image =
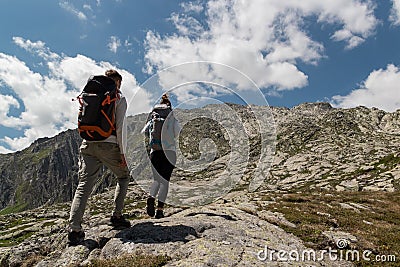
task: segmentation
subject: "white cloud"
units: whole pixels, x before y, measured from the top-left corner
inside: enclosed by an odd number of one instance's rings
[[[92,12],[93,11],[92,7],[88,4],[84,4],[83,7],[85,9]]]
[[[3,140],[14,150],[16,150],[26,146],[39,137],[51,134],[55,134],[57,130],[65,130],[72,120],[75,108],[70,99],[76,95],[76,91],[67,91],[66,86],[63,81],[59,79],[46,77],[32,71],[21,61],[15,57],[3,54],[0,54],[0,78],[19,98],[25,108],[18,117],[11,117],[7,115],[10,104],[17,104],[8,97],[8,110],[2,110],[2,116],[5,114],[6,118],[0,122],[3,126],[10,127],[18,129],[22,127],[26,128],[24,137],[12,139],[7,138]],[[8,96],[2,96],[3,99]]]
[[[132,46],[132,42],[130,41],[130,37],[128,37],[124,42],[124,46],[128,53],[132,53],[133,51]]]
[[[0,124],[7,127],[17,127],[21,124],[20,119],[15,117],[8,114],[11,107],[13,107],[19,109],[20,105],[17,99],[10,95],[0,95],[0,101],[2,104],[0,107]]]
[[[186,36],[192,35],[193,36],[200,36],[201,34],[204,30],[199,21],[192,17],[184,15],[176,14],[172,14],[170,19],[174,24],[179,33]]]
[[[111,36],[110,39],[110,40],[107,46],[111,52],[116,53],[117,53],[118,48],[121,46],[121,42],[119,38],[115,36]]]
[[[22,48],[31,53],[36,54],[46,60],[54,60],[60,57],[56,54],[50,51],[48,47],[46,47],[45,43],[41,41],[33,42],[29,40],[25,40],[24,38],[20,37],[14,37],[12,38],[15,44]]]
[[[121,89],[128,101],[133,98],[140,99],[129,111],[129,115],[146,112],[150,109],[149,94],[138,87],[135,77],[127,71],[118,68],[107,62],[98,62],[81,54],[74,57],[53,54],[42,42],[34,43],[28,40],[14,38],[18,44],[31,52],[36,53],[46,59],[49,75],[44,75],[33,71],[22,61],[14,56],[0,53],[0,83],[12,90],[12,94],[0,95],[0,125],[19,130],[23,128],[23,136],[14,138],[4,137],[0,141],[9,147],[0,146],[0,153],[7,153],[10,149],[13,151],[20,150],[28,146],[35,140],[41,137],[53,136],[66,129],[73,129],[77,127],[77,120],[78,102],[72,101],[81,91],[89,76],[103,74],[106,69],[113,68],[120,72],[123,77],[123,81]],[[10,108],[19,109],[18,115],[10,114]],[[47,57],[49,53],[53,57]]]
[[[374,7],[370,1],[346,0],[327,1],[313,0],[296,1],[262,0],[243,1],[225,0],[209,0],[202,10],[196,2],[181,5],[186,13],[179,14],[173,13],[170,19],[178,31],[176,34],[163,36],[154,32],[148,32],[146,38],[146,68],[149,73],[180,63],[202,60],[223,63],[238,69],[247,74],[261,87],[277,90],[290,90],[308,85],[307,75],[297,68],[297,63],[302,62],[310,64],[317,64],[324,55],[324,48],[323,44],[313,39],[304,27],[306,20],[317,18],[315,23],[334,25],[337,31],[332,33],[332,40],[345,42],[347,49],[355,48],[373,33],[378,22],[373,13]],[[198,12],[203,12],[206,18],[205,23],[201,23],[192,15],[194,10]],[[215,77],[215,79],[233,80],[233,77]]]
[[[392,0],[393,5],[390,14],[389,19],[393,24],[397,26],[400,25],[400,0]]]
[[[49,69],[56,77],[60,77],[67,82],[72,85],[73,88],[83,88],[87,80],[90,75],[103,74],[104,68],[108,68],[112,65],[106,65],[105,63],[101,63],[97,64],[94,60],[79,54],[75,57],[69,57],[67,56],[61,59],[63,60],[48,63]]]
[[[200,1],[195,1],[197,2],[184,2],[180,4],[184,12],[192,12],[199,13],[203,11],[204,9],[204,8]]]
[[[332,39],[336,41],[348,41],[348,43],[346,46],[347,49],[351,49],[358,46],[359,45],[364,42],[364,39],[358,36],[354,36],[350,31],[346,29],[342,29],[342,30],[337,31],[332,35]]]
[[[6,154],[14,152],[15,151],[11,150],[5,148],[1,146],[0,147],[0,154]]]
[[[60,7],[77,17],[79,19],[84,21],[87,20],[87,16],[81,11],[77,9],[70,3],[66,1],[64,1],[59,3]]]
[[[355,89],[349,94],[345,96],[336,96],[332,97],[333,105],[337,107],[342,107],[346,108],[359,106],[376,107],[391,112],[400,109],[400,89],[398,85],[400,84],[400,68],[392,64],[389,64],[386,69],[382,69],[376,70],[369,74],[368,78],[364,81],[359,89]]]

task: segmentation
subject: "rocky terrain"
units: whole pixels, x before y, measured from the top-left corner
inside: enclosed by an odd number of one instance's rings
[[[243,266],[375,266],[378,261],[349,259],[340,261],[325,256],[318,260],[297,260],[282,261],[276,254],[270,259],[263,259],[265,249],[301,252],[309,250],[320,251],[331,248],[346,251],[370,251],[373,259],[380,255],[386,256],[385,266],[396,266],[395,257],[399,262],[400,238],[400,195],[400,110],[390,113],[372,108],[335,109],[326,103],[304,104],[290,108],[270,108],[276,128],[262,129],[255,123],[258,115],[265,113],[268,123],[271,119],[265,107],[230,105],[237,113],[244,128],[249,145],[245,161],[230,162],[231,150],[236,145],[229,142],[229,137],[241,135],[235,131],[228,133],[226,129],[238,127],[218,113],[222,106],[213,105],[197,110],[176,110],[177,117],[191,122],[184,126],[179,142],[183,158],[207,167],[201,169],[177,168],[173,175],[169,203],[178,205],[169,205],[166,211],[167,217],[161,220],[150,219],[144,212],[145,192],[138,184],[144,186],[149,173],[143,154],[143,138],[139,132],[145,114],[129,118],[129,162],[134,180],[131,184],[125,211],[133,226],[128,229],[112,229],[107,223],[113,195],[112,175],[105,170],[90,203],[85,216],[86,239],[83,245],[72,247],[66,245],[66,227],[71,197],[77,181],[77,153],[80,140],[74,131],[68,131],[53,138],[37,140],[28,150],[1,156],[0,167],[1,208],[0,235],[0,266],[134,266],[135,261],[140,266]],[[256,191],[250,187],[253,179],[261,182]],[[234,181],[227,192],[221,191],[227,181]],[[264,151],[273,152],[274,157],[262,157]],[[218,185],[219,195],[212,191],[210,185]],[[123,265],[124,257],[129,259],[130,265]],[[222,122],[227,128],[219,127],[215,121]],[[246,145],[239,140],[239,148]]]
[[[333,109],[327,104],[304,104],[290,110],[286,109],[274,109],[278,127],[278,146],[273,169],[271,173],[277,189],[284,190],[305,187],[341,191],[345,190],[356,191],[385,191],[392,192],[399,187],[400,164],[399,155],[400,112],[388,113],[372,108],[359,107],[352,109]]]

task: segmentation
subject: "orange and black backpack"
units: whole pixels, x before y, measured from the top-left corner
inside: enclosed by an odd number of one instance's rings
[[[90,77],[81,94],[77,98],[80,104],[78,116],[78,130],[81,137],[89,141],[99,141],[104,140],[111,135],[116,135],[115,126],[115,103],[118,98],[118,93],[114,80],[106,76],[100,75]]]

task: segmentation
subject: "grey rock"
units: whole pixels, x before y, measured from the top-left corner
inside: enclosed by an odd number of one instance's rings
[[[353,180],[342,181],[337,187],[336,185],[336,190],[339,191],[359,191],[359,184],[357,180],[355,179],[351,179]]]

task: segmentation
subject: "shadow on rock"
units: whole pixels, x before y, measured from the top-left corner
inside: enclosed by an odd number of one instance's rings
[[[198,234],[193,227],[182,225],[165,226],[161,225],[156,225],[152,222],[145,222],[143,223],[139,223],[117,234],[115,237],[120,238],[125,242],[142,243],[148,244],[153,243],[183,242],[185,243],[199,237]]]
[[[98,241],[91,239],[86,239],[81,242],[77,244],[67,244],[67,247],[72,247],[83,246],[87,248],[87,249],[91,251],[92,250],[100,247],[100,245]]]
[[[207,212],[192,212],[194,213],[190,213],[186,215],[186,216],[190,217],[198,215],[215,216],[221,217],[227,220],[232,221],[237,221],[237,219],[229,215],[223,214],[219,214]]]

